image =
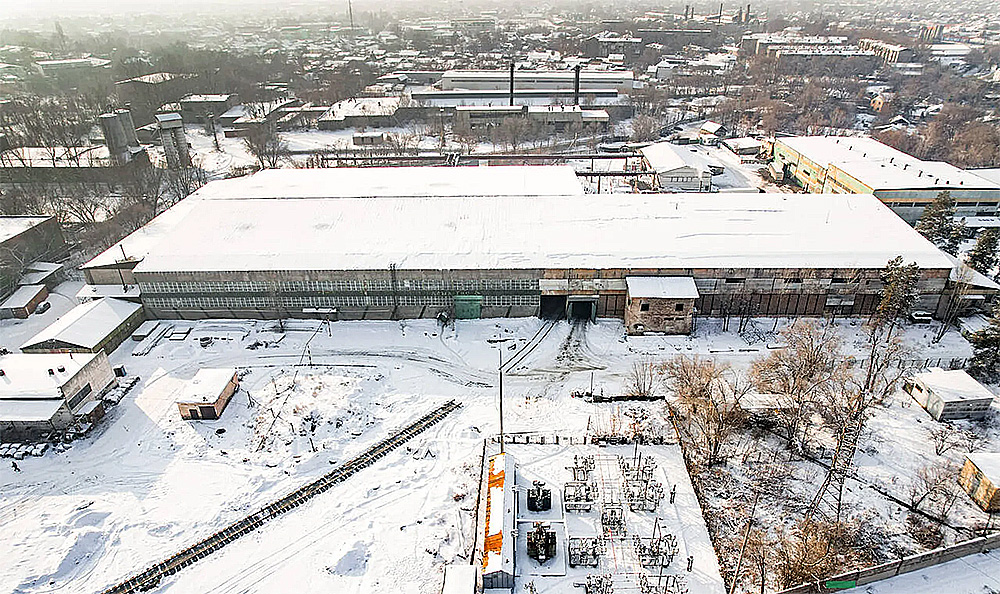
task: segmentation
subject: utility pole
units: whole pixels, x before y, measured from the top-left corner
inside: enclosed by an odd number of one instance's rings
[[[499,380],[499,417],[500,439],[500,452],[504,454],[504,441],[503,418],[503,369],[503,365],[502,348],[498,348],[499,360],[500,364],[498,368]]]
[[[733,575],[733,579],[729,594],[735,594],[736,589],[738,582],[743,560],[747,546],[754,519],[755,512],[757,507],[761,491],[759,486],[756,491],[749,519],[748,519],[735,571]]]

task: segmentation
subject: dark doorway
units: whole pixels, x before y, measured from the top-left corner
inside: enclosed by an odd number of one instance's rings
[[[566,317],[566,296],[562,295],[541,295],[539,316],[543,319],[562,319]]]
[[[596,304],[594,301],[586,300],[575,300],[569,303],[569,317],[574,320],[590,320],[594,318],[596,313]]]
[[[210,406],[199,406],[201,417],[203,419],[213,420],[217,418],[216,412],[214,407]]]

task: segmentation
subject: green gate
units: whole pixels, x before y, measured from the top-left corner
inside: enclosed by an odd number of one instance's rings
[[[454,296],[454,314],[456,319],[477,319],[481,317],[481,313],[483,298],[482,296]]]

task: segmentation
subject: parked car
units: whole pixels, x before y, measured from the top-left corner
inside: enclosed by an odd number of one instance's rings
[[[51,305],[49,302],[46,301],[39,304],[36,309],[34,313],[40,314],[44,313],[50,309]]]
[[[909,315],[909,319],[912,323],[917,324],[928,324],[932,322],[933,318],[932,314],[930,312],[919,310],[915,310],[917,311],[912,311]]]

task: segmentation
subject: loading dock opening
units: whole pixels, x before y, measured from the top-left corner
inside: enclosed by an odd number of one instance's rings
[[[587,320],[594,321],[596,318],[598,296],[567,296],[568,317],[573,320]]]
[[[542,295],[540,299],[540,306],[539,317],[543,319],[552,320],[562,319],[566,317],[566,312],[567,300],[565,295]]]

